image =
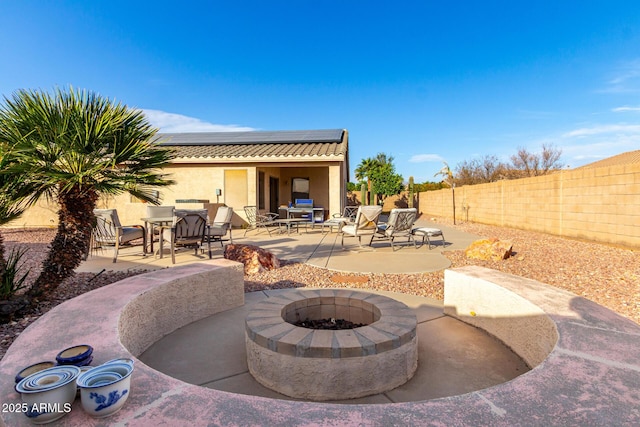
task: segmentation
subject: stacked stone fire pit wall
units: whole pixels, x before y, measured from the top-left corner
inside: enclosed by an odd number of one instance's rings
[[[247,359],[249,370],[256,380],[265,386],[287,396],[317,401],[351,399],[380,393],[391,390],[407,382],[414,374],[418,366],[417,325],[416,315],[405,304],[384,296],[359,291],[335,289],[292,290],[258,303],[246,319],[246,337]],[[316,330],[295,326],[295,321],[313,319],[337,318],[367,325],[355,329],[335,330]]]

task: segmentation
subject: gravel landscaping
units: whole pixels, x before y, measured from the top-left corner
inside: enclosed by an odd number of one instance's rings
[[[460,230],[481,236],[509,240],[513,243],[514,257],[500,261],[484,261],[467,259],[462,251],[449,251],[445,253],[455,267],[478,265],[537,280],[569,291],[603,305],[640,324],[640,252],[605,245],[562,238],[541,233],[469,223],[455,225]],[[311,286],[316,287],[344,287],[377,289],[425,296],[443,300],[444,272],[413,274],[345,274],[297,263],[283,263],[282,268],[245,277],[245,291]],[[54,296],[41,302],[36,310],[7,324],[0,325],[0,357],[4,354],[13,341],[30,323],[59,303],[88,291],[140,273],[104,272],[98,275],[85,273],[78,274],[64,282],[56,291]],[[53,229],[29,229],[25,230],[3,229],[2,233],[8,254],[15,246],[26,246],[29,250],[25,257],[25,268],[31,268],[30,279],[34,279],[55,233]],[[450,221],[438,218],[436,222],[443,225],[454,226]]]

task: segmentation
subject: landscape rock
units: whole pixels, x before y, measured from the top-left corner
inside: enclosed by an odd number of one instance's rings
[[[243,263],[245,274],[254,274],[268,270],[272,270],[280,267],[280,263],[274,254],[257,246],[240,244],[226,244],[224,252],[224,258]]]
[[[470,246],[465,249],[465,254],[467,258],[485,260],[490,260],[497,261],[509,258],[512,253],[512,243],[509,241],[505,241],[494,238],[489,239],[483,239],[473,242]]]
[[[29,300],[22,296],[14,296],[7,300],[0,300],[0,323],[4,324],[10,322],[13,318],[21,315],[22,311],[29,307]]]

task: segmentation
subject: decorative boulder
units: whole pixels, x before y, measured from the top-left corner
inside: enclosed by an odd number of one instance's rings
[[[483,239],[473,242],[470,246],[465,249],[465,255],[469,258],[484,260],[490,260],[497,261],[509,258],[512,253],[512,243],[508,241],[502,241],[493,237],[492,239]]]
[[[280,266],[279,260],[275,256],[274,254],[259,247],[251,245],[237,244],[226,244],[224,252],[224,258],[243,263],[245,274],[253,274],[267,270],[272,270]]]

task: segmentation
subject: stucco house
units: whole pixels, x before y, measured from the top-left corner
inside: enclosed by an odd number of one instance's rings
[[[235,209],[234,225],[241,225],[244,218],[243,206],[256,205],[259,209],[278,213],[278,207],[298,198],[313,199],[314,206],[323,208],[326,215],[342,211],[346,198],[346,184],[349,178],[348,149],[348,131],[344,129],[322,130],[225,132],[168,133],[158,135],[157,143],[175,150],[175,158],[165,170],[177,184],[159,190],[162,204],[185,208],[201,207],[207,201],[211,203],[223,203]],[[122,224],[138,224],[146,212],[146,204],[127,195],[99,200],[99,207],[117,207]],[[40,201],[12,226],[51,226],[57,224],[56,208]]]

